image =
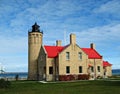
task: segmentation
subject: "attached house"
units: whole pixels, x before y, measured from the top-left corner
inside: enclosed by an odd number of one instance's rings
[[[95,48],[95,44],[92,43],[90,47],[91,48],[82,48],[76,44],[76,36],[75,34],[71,34],[70,37],[70,44],[69,44],[65,46],[61,46],[61,41],[56,41],[56,46],[50,46],[46,45],[41,47],[39,56],[38,61],[38,68],[39,80],[45,80],[50,81],[59,80],[59,77],[63,75],[80,75],[85,74],[90,75],[90,79],[93,79],[99,77],[110,76],[112,75],[111,70],[111,64],[110,64],[107,62],[103,61],[103,59],[101,55],[97,52]]]

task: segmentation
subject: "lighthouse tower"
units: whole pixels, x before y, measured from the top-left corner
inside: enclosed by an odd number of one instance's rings
[[[38,70],[37,66],[38,68],[38,57],[39,53],[42,43],[43,32],[41,32],[39,28],[40,28],[39,24],[38,26],[36,22],[32,27],[32,31],[28,32],[28,80],[37,80]]]

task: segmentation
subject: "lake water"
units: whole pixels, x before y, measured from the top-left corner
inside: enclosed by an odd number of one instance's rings
[[[112,75],[120,75],[120,69],[113,69],[112,71]]]
[[[0,78],[15,78],[17,74],[19,78],[26,78],[27,80],[28,73],[26,72],[12,72],[10,73],[3,73],[1,74],[0,72]],[[112,71],[112,75],[120,75],[120,69],[113,69]]]
[[[4,73],[0,74],[0,78],[15,78],[17,74],[19,78],[27,78],[28,74],[27,72],[12,72],[10,73]]]

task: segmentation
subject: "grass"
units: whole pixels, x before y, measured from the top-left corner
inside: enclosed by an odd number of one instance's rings
[[[6,89],[0,89],[0,94],[120,94],[120,81],[105,81],[99,80],[101,81],[86,81],[70,82],[66,82],[50,83],[44,83],[44,84],[39,82],[33,81],[17,81],[11,82],[12,84],[10,88]]]

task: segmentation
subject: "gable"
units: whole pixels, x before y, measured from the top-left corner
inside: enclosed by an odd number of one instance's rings
[[[87,54],[89,59],[102,59],[102,56],[95,50],[91,48],[82,48],[83,51]]]
[[[53,58],[57,57],[60,52],[66,47],[62,46],[44,46],[45,49],[47,53],[48,57],[49,58]]]
[[[39,54],[38,59],[40,59],[47,54],[45,49],[44,46],[41,46]]]

